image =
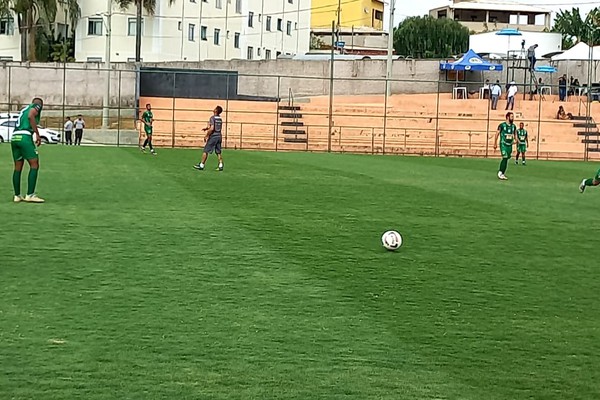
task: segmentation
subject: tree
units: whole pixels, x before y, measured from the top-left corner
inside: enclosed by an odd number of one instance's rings
[[[38,60],[38,55],[44,51],[38,47],[37,42],[44,35],[49,35],[51,31],[50,27],[56,20],[57,12],[60,4],[67,8],[73,32],[81,13],[77,0],[0,0],[0,16],[9,17],[16,14],[18,29],[20,34],[21,46],[21,61],[34,61]]]
[[[135,4],[137,12],[136,13],[136,56],[135,58],[138,63],[141,59],[141,43],[142,13],[144,8],[149,15],[154,15],[156,8],[157,0],[115,0],[121,9],[126,9]],[[170,7],[176,0],[169,0],[168,3]]]
[[[410,17],[402,21],[394,31],[394,46],[396,54],[418,58],[444,58],[456,54],[462,53],[468,50],[469,36],[469,29],[454,20],[444,18],[440,19],[436,19],[430,16],[424,17]]]
[[[559,11],[555,19],[553,30],[555,32],[561,33],[563,37],[562,45],[565,50],[580,42],[584,42],[589,44],[596,45],[600,44],[600,8],[597,7],[589,12],[583,19],[578,7],[571,10]]]

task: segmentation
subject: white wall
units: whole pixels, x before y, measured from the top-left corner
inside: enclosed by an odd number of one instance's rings
[[[293,54],[308,52],[310,37],[310,0],[278,0],[241,0],[241,13],[236,12],[236,0],[220,0],[221,7],[217,8],[218,0],[178,0],[170,7],[165,0],[157,2],[156,16],[144,16],[142,47],[142,59],[146,62],[175,61],[194,61],[228,59],[247,59],[249,46],[253,48],[253,59],[265,59],[266,50],[271,50],[271,58],[275,58],[278,52]],[[93,58],[104,60],[105,46],[107,42],[106,27],[103,27],[102,36],[88,35],[89,18],[98,18],[97,13],[107,13],[107,0],[98,0],[93,2],[82,2],[82,18],[77,28],[76,59],[81,62]],[[135,57],[135,35],[128,35],[128,20],[135,17],[135,10],[131,8],[125,11],[112,5],[111,16],[111,62],[125,62]],[[277,18],[283,18],[283,32],[277,31]],[[266,31],[266,15],[271,16],[271,32]],[[254,12],[253,27],[248,26],[249,12]],[[289,20],[292,25],[291,35],[287,35],[287,24]],[[219,29],[219,42],[215,43],[215,29]],[[236,49],[235,33],[240,34],[239,45]],[[206,37],[201,37],[202,27],[206,28]],[[190,35],[190,25],[194,26],[193,38]]]
[[[539,46],[536,51],[536,57],[540,58],[545,54],[553,52],[561,51],[561,45],[562,43],[561,34],[557,33],[535,32],[522,32],[522,36],[504,36],[496,35],[496,32],[488,32],[484,33],[471,35],[469,41],[469,48],[478,53],[492,53],[504,56],[508,50],[520,50],[522,40],[526,40],[525,49],[534,44],[538,44]]]

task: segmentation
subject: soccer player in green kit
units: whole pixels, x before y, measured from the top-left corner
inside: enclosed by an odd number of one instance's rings
[[[41,139],[38,130],[38,126],[40,119],[44,101],[40,98],[34,98],[31,104],[22,110],[19,116],[11,141],[11,147],[14,163],[13,181],[14,193],[14,202],[18,203],[23,201],[31,203],[44,203],[44,200],[38,197],[35,193],[38,175],[39,165],[39,158],[37,148],[41,143]],[[21,197],[21,177],[25,159],[29,163],[30,169],[28,177],[28,188],[26,198]]]
[[[600,185],[600,170],[598,170],[593,178],[584,179],[581,183],[579,187],[580,192],[583,193],[585,190],[587,186],[596,186]]]
[[[523,156],[522,157],[522,165],[526,165],[525,153],[526,153],[528,145],[528,132],[524,128],[524,124],[525,123],[521,122],[518,129],[516,134],[517,138],[517,152],[515,164],[518,165],[519,155]]]
[[[506,170],[508,165],[508,161],[511,157],[516,131],[516,127],[514,124],[514,115],[511,111],[506,114],[506,121],[499,125],[494,140],[494,150],[496,150],[499,142],[502,158],[499,169],[498,176],[499,180],[505,180],[509,179],[505,175]],[[500,137],[500,143],[498,140]]]
[[[153,114],[151,108],[151,104],[146,104],[146,110],[142,116],[141,121],[144,125],[145,135],[146,133],[146,139],[143,144],[143,146],[139,149],[143,152],[145,152],[147,144],[149,147],[152,155],[156,155],[157,154],[153,148],[152,142],[153,128],[153,121],[154,123]]]

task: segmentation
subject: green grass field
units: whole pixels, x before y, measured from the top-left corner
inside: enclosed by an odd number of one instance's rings
[[[214,172],[215,158],[206,172],[192,170],[200,151],[161,150],[158,157],[140,154],[137,149],[42,147],[39,194],[49,201],[44,205],[12,204],[10,153],[7,145],[0,145],[0,212],[2,224],[0,235],[0,399],[476,399],[600,399],[600,326],[598,254],[600,187],[578,194],[578,183],[597,169],[596,164],[531,161],[527,168],[510,164],[507,183],[496,179],[498,160],[448,159],[321,154],[226,152],[226,172]],[[387,229],[398,229],[406,240],[402,249],[392,254],[382,249],[379,236]]]

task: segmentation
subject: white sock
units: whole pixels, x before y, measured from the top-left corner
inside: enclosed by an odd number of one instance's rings
[[[199,164],[201,168],[204,168],[204,165],[205,164],[201,163]]]
[[[219,164],[219,168],[223,168],[223,164],[221,161]]]

